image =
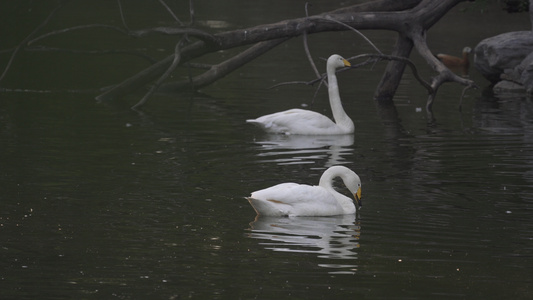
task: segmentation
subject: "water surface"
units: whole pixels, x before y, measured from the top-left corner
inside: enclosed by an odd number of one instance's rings
[[[344,72],[339,78],[344,106],[358,128],[353,136],[325,137],[300,137],[263,134],[244,120],[284,109],[302,106],[329,115],[325,89],[316,94],[313,87],[297,85],[266,89],[279,82],[312,79],[312,72],[303,53],[301,39],[294,39],[198,94],[155,95],[140,113],[128,109],[142,97],[142,92],[116,101],[101,103],[94,101],[94,93],[69,93],[64,90],[94,88],[131,73],[139,65],[117,68],[124,62],[105,56],[83,63],[79,57],[30,53],[13,65],[14,71],[3,84],[13,90],[0,95],[0,191],[0,294],[2,299],[187,299],[337,299],[345,296],[372,299],[482,298],[525,299],[532,298],[533,204],[533,102],[521,97],[496,98],[481,91],[468,92],[461,112],[457,108],[462,88],[451,84],[441,87],[435,108],[436,122],[429,125],[424,110],[426,95],[408,73],[391,108],[377,105],[371,98],[384,65]],[[259,218],[244,198],[255,190],[286,181],[316,184],[325,167],[343,164],[357,172],[363,180],[363,209],[354,215],[323,218]],[[428,34],[431,44],[450,53],[504,29],[486,20],[496,15],[518,30],[529,23],[526,15],[504,15],[489,9],[482,15],[478,6],[460,5]],[[197,9],[206,20],[224,21],[221,26],[243,26],[303,15],[299,9],[267,2],[246,7],[236,6],[223,17],[199,4]],[[312,37],[311,48],[314,55],[325,57],[333,52],[348,56],[371,50],[352,32]],[[395,35],[379,32],[368,33],[382,49],[390,49]],[[459,34],[458,44],[445,43],[441,35]],[[231,15],[240,10],[250,11],[254,18],[244,19]],[[488,84],[473,71],[472,78],[482,86]],[[80,62],[83,72],[72,71],[72,62]],[[115,6],[101,15],[116,15]],[[471,25],[472,30],[461,30],[455,26]],[[135,8],[129,11],[140,15],[145,9]],[[169,50],[167,43],[151,46]],[[73,12],[65,23],[77,21]],[[90,8],[69,6],[74,11]],[[46,7],[39,14],[46,15],[50,8]],[[99,39],[104,45],[112,41]]]

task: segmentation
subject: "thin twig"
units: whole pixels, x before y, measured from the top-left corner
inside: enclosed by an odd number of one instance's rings
[[[141,106],[146,103],[147,99],[148,100],[161,84],[164,80],[165,81],[168,77],[175,69],[178,66],[181,59],[180,47],[181,41],[180,41],[176,44],[174,54],[174,59],[171,65],[166,71],[157,81],[144,96],[139,102],[132,107],[133,111],[137,109]]]
[[[194,9],[193,0],[189,0],[189,6],[190,22],[190,26],[194,25],[195,21],[195,13]]]
[[[462,109],[462,102],[467,90],[474,88],[474,89],[478,89],[479,88],[475,83],[470,85],[469,85],[465,87],[462,91],[459,104],[459,111],[463,110]]]
[[[414,63],[407,58],[403,57],[399,57],[390,55],[380,54],[362,54],[351,58],[349,59],[354,59],[366,57],[382,59],[389,60],[393,60],[400,61],[405,63],[411,68],[413,75],[418,82],[429,92],[427,93],[432,93],[434,90],[432,86],[427,82],[423,79],[422,79],[418,73],[418,71]]]
[[[28,42],[28,45],[31,45],[36,42],[43,39],[48,37],[65,33],[73,31],[87,29],[100,28],[111,29],[120,32],[124,34],[129,34],[130,31],[119,27],[110,25],[102,24],[88,24],[86,25],[81,25],[52,31],[39,36],[33,39]]]
[[[24,44],[26,44],[40,29],[46,25],[57,11],[62,7],[62,3],[60,3],[47,17],[42,23],[38,26],[16,47],[11,56],[3,72],[0,76],[0,81],[2,81],[6,75],[10,67],[13,62],[15,57]]]
[[[337,23],[344,26],[353,31],[359,35],[373,47],[379,54],[383,54],[367,37],[358,30],[346,24],[335,19],[328,15],[324,18],[323,19]]]
[[[375,63],[381,60],[395,60],[403,62],[407,64],[411,68],[413,75],[418,82],[427,90],[429,94],[434,93],[434,90],[429,83],[422,79],[419,75],[415,65],[409,59],[402,57],[398,57],[390,55],[380,54],[362,54],[352,57],[351,57],[346,60],[353,60],[363,58],[368,58],[366,61],[347,67],[339,69],[335,72],[343,72],[351,69],[358,68],[366,65]],[[273,86],[269,87],[269,89],[275,88],[281,86],[292,84],[298,84],[313,85],[318,82],[322,82],[327,76],[326,74],[322,74],[319,78],[309,81],[296,81],[280,83]]]
[[[307,31],[304,31],[303,33],[303,37],[304,49],[307,57],[316,76],[320,78],[320,74],[313,60],[309,49],[307,36],[308,37]],[[307,3],[306,1],[305,8],[306,17],[309,17],[308,12],[308,5],[310,5],[308,1]]]
[[[267,88],[268,89],[273,89],[282,86],[287,85],[298,84],[309,85],[313,85],[315,80],[319,80],[320,79],[315,79],[312,81],[296,81],[284,82],[276,84]]]
[[[125,18],[123,12],[121,1],[122,0],[117,0],[117,1],[119,8],[119,9],[121,20],[123,24],[124,28],[126,28],[129,32],[129,28],[125,20]]]
[[[188,81],[183,81],[172,83],[162,87],[163,90],[170,90],[174,91],[185,88],[193,88],[194,90],[210,84],[248,63],[252,60],[267,52],[282,43],[288,40],[290,38],[281,38],[279,39],[269,40],[258,43],[234,56],[218,64],[214,65],[207,71],[193,78],[191,83],[189,79]]]
[[[326,87],[328,87],[327,82],[325,77],[324,77],[322,78],[321,78],[320,82],[316,89],[311,102],[312,106],[314,103],[315,98],[316,100],[316,96],[317,96],[319,91],[322,86],[322,84],[326,85]]]
[[[303,34],[303,38],[304,48],[306,55],[312,68],[314,72],[317,77],[320,77],[320,74],[314,62],[310,53],[309,46],[308,48],[307,32],[304,32]]]
[[[42,51],[71,53],[73,54],[96,55],[122,54],[141,57],[141,58],[145,59],[151,63],[156,63],[157,61],[156,59],[140,51],[120,50],[115,49],[107,50],[82,50],[61,48],[42,46],[35,46],[33,47],[29,47],[24,50],[29,51]]]
[[[310,85],[312,86],[318,82],[320,82],[319,88],[323,81],[324,82],[327,77],[327,73],[322,73],[324,74],[319,75],[319,77],[314,79],[310,81],[297,81],[283,82],[269,87],[266,89],[271,89],[286,85],[295,84],[301,84]],[[336,70],[336,73],[344,72],[344,71],[355,68],[358,68],[365,65],[369,64],[369,60],[355,65],[350,66],[352,67],[347,67],[341,68]]]
[[[167,10],[180,26],[184,26],[184,25],[174,13],[170,8],[163,0],[159,0],[159,1]]]

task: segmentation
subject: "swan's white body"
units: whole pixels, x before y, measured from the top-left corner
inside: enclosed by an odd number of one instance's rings
[[[335,54],[328,58],[327,65],[328,93],[333,116],[334,122],[329,118],[316,112],[302,109],[292,109],[263,116],[256,119],[247,120],[247,122],[258,126],[270,133],[298,134],[303,135],[326,135],[349,134],[354,132],[354,124],[342,107],[337,80],[335,73],[336,69],[345,66],[350,66],[350,63],[340,56]]]
[[[314,186],[291,183],[283,183],[261,190],[253,192],[250,197],[246,198],[255,210],[258,215],[271,216],[331,216],[355,213],[356,208],[352,199],[343,195],[335,190],[332,185],[334,177],[340,177],[346,186],[354,196],[359,207],[361,204],[361,182],[359,176],[348,168],[341,166],[334,166],[327,169],[321,177],[318,186]]]

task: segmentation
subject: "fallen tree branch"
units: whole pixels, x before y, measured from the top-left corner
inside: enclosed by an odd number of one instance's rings
[[[233,71],[261,55],[287,40],[289,38],[282,38],[280,39],[267,41],[259,43],[249,48],[237,55],[219,64],[211,66],[210,69],[202,74],[195,77],[190,81],[183,81],[166,84],[161,87],[162,90],[167,91],[174,91],[182,89],[185,87],[190,87],[193,89],[198,89],[208,85],[232,72]]]
[[[208,53],[279,38],[284,37],[288,38],[303,35],[327,31],[340,31],[350,29],[356,30],[365,29],[380,29],[393,30],[399,32],[401,39],[394,54],[404,54],[407,58],[412,46],[409,41],[413,39],[417,30],[425,30],[431,26],[438,20],[452,7],[465,0],[432,1],[428,0],[395,1],[379,0],[377,4],[357,5],[326,13],[243,29],[224,32],[213,35],[212,44],[204,41],[197,41],[184,48],[182,52],[182,61],[186,62],[193,58],[201,56]],[[167,57],[156,64],[118,85],[116,91],[111,90],[104,95],[99,95],[98,99],[107,99],[119,96],[126,92],[122,87],[129,82],[135,82],[135,86],[149,82],[159,72],[166,70],[166,66],[172,61],[171,57]],[[396,71],[395,76],[385,76],[382,78],[393,78],[397,87],[406,61],[395,60],[391,67],[387,67],[387,72]],[[365,7],[372,7],[377,11],[361,12]],[[393,95],[390,91],[395,91],[395,86],[389,83],[389,96]],[[386,9],[384,3],[388,9],[402,9],[399,11],[390,11]],[[183,84],[176,84],[175,87],[184,86]],[[197,77],[197,83],[201,77]],[[394,55],[398,57],[404,55]]]
[[[139,102],[132,107],[134,110],[145,104],[145,103],[157,89],[162,83],[165,79],[166,80],[179,64],[181,58],[180,49],[180,43],[182,42],[178,42],[175,47],[174,56],[174,57],[173,61],[171,65],[167,70],[156,82],[144,96]]]
[[[324,13],[309,16],[307,8],[305,17],[212,34],[200,29],[181,27],[158,27],[136,30],[129,29],[123,12],[121,0],[117,0],[123,27],[100,24],[83,25],[54,31],[35,37],[37,29],[23,41],[33,44],[52,36],[79,30],[101,28],[115,31],[132,37],[139,38],[154,34],[180,35],[179,52],[166,57],[118,84],[104,93],[97,96],[98,101],[122,96],[132,92],[141,87],[145,87],[155,81],[150,90],[136,106],[137,107],[146,102],[145,98],[153,93],[156,87],[174,90],[185,89],[198,89],[217,80],[288,39],[303,35],[306,54],[320,82],[324,82],[313,63],[307,40],[311,34],[329,31],[340,31],[351,30],[359,34],[373,46],[380,57],[367,54],[355,58],[367,58],[366,63],[375,63],[381,60],[390,60],[378,89],[375,95],[377,99],[392,98],[406,66],[411,68],[415,77],[429,93],[427,109],[430,109],[439,86],[450,81],[473,87],[473,82],[459,77],[449,71],[431,54],[425,40],[425,32],[449,10],[459,3],[468,0],[407,0],[403,1],[387,0],[377,0],[334,10]],[[172,84],[164,83],[169,77],[169,70],[173,70],[180,66],[189,66],[192,60],[210,53],[250,45],[248,49],[231,58],[209,67],[203,74]],[[392,55],[386,56],[361,33],[362,29],[384,29],[398,32],[398,38]],[[413,46],[438,74],[428,83],[420,77],[416,69],[408,58]],[[158,0],[178,24],[183,25],[164,0]],[[194,8],[191,0],[189,4],[190,23],[194,24]],[[15,55],[23,44],[15,49],[1,80],[7,71]]]

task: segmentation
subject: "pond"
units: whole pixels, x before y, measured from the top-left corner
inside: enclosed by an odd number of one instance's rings
[[[80,93],[64,92],[71,89],[89,89],[118,82],[143,64],[126,64],[130,58],[100,56],[92,57],[38,52],[21,53],[1,87],[9,88],[0,95],[0,260],[0,299],[337,299],[350,296],[366,299],[531,299],[533,295],[533,102],[519,96],[495,97],[485,90],[468,92],[459,111],[460,86],[449,84],[441,87],[434,109],[436,121],[429,124],[424,111],[426,94],[408,71],[391,107],[379,105],[371,98],[385,64],[351,70],[338,76],[342,100],[357,129],[354,135],[318,137],[269,135],[246,123],[246,119],[299,106],[330,115],[326,90],[302,85],[289,85],[267,89],[280,82],[313,79],[313,75],[303,51],[302,39],[291,40],[213,85],[196,93],[155,95],[139,112],[130,109],[144,93],[109,102],[94,101],[95,92]],[[363,208],[354,215],[330,217],[273,218],[259,217],[245,199],[251,192],[285,181],[316,184],[323,171],[331,165],[346,165],[362,178]],[[507,15],[495,5],[460,4],[428,33],[429,46],[440,52],[457,53],[467,44],[473,47],[484,38],[506,31],[530,29],[528,14]],[[301,4],[276,1],[259,1],[241,6],[231,1],[226,7],[197,4],[198,19],[236,28],[304,15]],[[314,57],[325,57],[334,52],[349,56],[372,51],[353,31],[310,36],[310,47]],[[115,1],[91,6],[81,0],[64,7],[65,14],[56,18],[72,26],[81,15],[88,21],[104,22],[109,15],[120,24]],[[53,41],[62,45],[117,45],[97,35],[73,35]],[[395,35],[385,32],[364,32],[385,52],[393,46]],[[156,1],[148,9],[137,2],[129,10],[131,18],[147,13],[151,17],[166,14]],[[24,38],[40,21],[9,37],[13,45]],[[42,1],[41,11],[29,11],[43,19],[55,4]],[[9,11],[19,20],[29,13],[15,4]],[[412,58],[427,77],[431,72],[415,53]],[[484,88],[489,84],[472,69],[471,78]],[[325,1],[319,1],[313,10],[334,8]],[[172,52],[171,43],[149,46]],[[9,58],[4,52],[0,57],[3,67]],[[322,72],[326,63],[315,60]]]

